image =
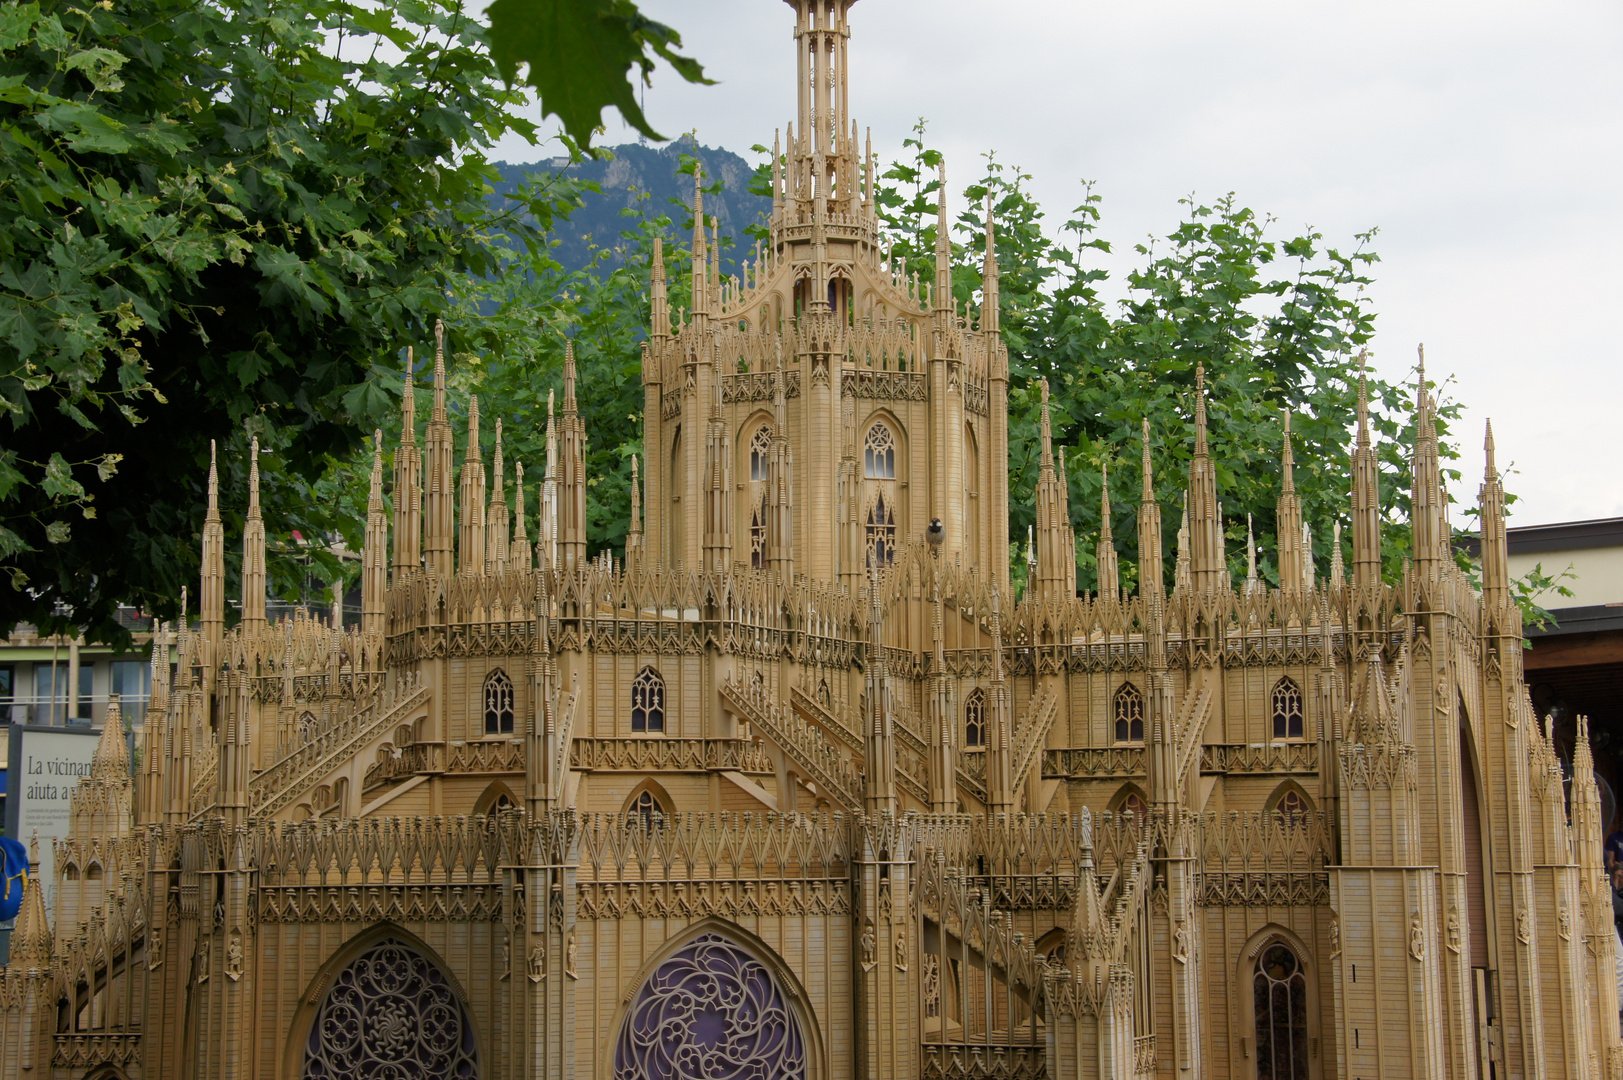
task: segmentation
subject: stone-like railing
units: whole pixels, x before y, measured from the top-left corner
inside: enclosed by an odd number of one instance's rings
[[[722,696],[753,724],[759,726],[812,780],[848,808],[861,807],[863,786],[861,773],[846,762],[820,731],[770,699],[763,686],[743,684],[729,678],[720,689]]]
[[[1133,1048],[1134,1052],[1134,1077],[1152,1077],[1156,1075],[1157,1067],[1157,1052],[1156,1035],[1135,1036]]]
[[[249,800],[257,814],[273,814],[292,802],[300,792],[306,790],[347,762],[369,742],[398,723],[428,697],[429,692],[416,675],[403,675],[391,695],[382,691],[362,708],[317,731],[312,738],[252,779]]]
[[[733,771],[749,773],[764,773],[772,770],[763,744],[736,739],[632,738],[596,738],[582,737],[571,740],[570,767],[579,771],[612,770],[643,772],[660,770],[697,771]]]
[[[140,1032],[102,1032],[98,1033],[60,1033],[55,1035],[51,1065],[62,1068],[89,1069],[99,1065],[109,1064],[125,1066],[140,1060]]]
[[[851,724],[847,717],[835,713],[832,709],[818,701],[799,687],[792,687],[791,692],[791,705],[810,721],[825,729],[827,733],[839,739],[856,752],[865,752],[865,746],[860,724]]]
[[[1045,1080],[1049,1075],[1046,1065],[1046,1044],[1040,1043],[1031,1045],[991,1043],[926,1042],[921,1045],[921,1074],[924,1080]]]
[[[1204,773],[1270,775],[1289,775],[1316,774],[1320,768],[1317,743],[1281,742],[1261,744],[1207,744],[1202,747],[1200,771]]]
[[[1044,779],[1116,779],[1141,778],[1146,775],[1145,750],[1139,746],[1116,746],[1046,749],[1043,753],[1042,775]]]

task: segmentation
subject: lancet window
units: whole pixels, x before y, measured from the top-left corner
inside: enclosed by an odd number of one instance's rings
[[[663,732],[665,728],[664,701],[664,685],[662,677],[650,667],[645,667],[638,674],[631,685],[631,727],[633,732]]]
[[[986,705],[984,692],[978,688],[970,692],[966,699],[964,713],[965,720],[964,729],[964,747],[986,747],[985,709]]]
[[[1132,683],[1124,683],[1115,694],[1113,701],[1115,736],[1116,742],[1142,742],[1144,738],[1144,702],[1142,693]]]
[[[1297,823],[1305,820],[1310,810],[1308,800],[1300,791],[1293,787],[1287,787],[1274,803],[1274,810],[1288,823]]]
[[[1257,1048],[1258,1076],[1276,1080],[1307,1080],[1309,1075],[1306,982],[1300,961],[1290,947],[1276,942],[1263,951],[1256,964],[1253,976],[1253,990]]]
[[[877,497],[873,506],[869,511],[865,527],[865,537],[868,561],[877,566],[885,566],[893,563],[896,552],[896,514],[882,495]]]
[[[509,734],[514,733],[514,683],[504,671],[497,669],[488,676],[484,685],[484,730],[486,735]]]
[[[1302,738],[1304,734],[1303,701],[1301,691],[1295,682],[1288,678],[1281,678],[1275,685],[1272,696],[1273,737],[1277,739]]]
[[[763,423],[755,432],[751,439],[749,453],[749,480],[753,482],[766,481],[768,457],[772,434],[771,427]]]
[[[864,450],[865,477],[869,479],[894,479],[896,474],[895,469],[895,442],[893,433],[888,425],[881,421],[873,424],[867,432]]]

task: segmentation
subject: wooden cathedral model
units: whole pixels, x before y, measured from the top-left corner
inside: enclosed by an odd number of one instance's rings
[[[1362,398],[1353,457],[1351,565],[1316,577],[1293,484],[1288,420],[1281,464],[1277,587],[1230,579],[1201,387],[1178,558],[1168,575],[1146,425],[1137,594],[1120,589],[1114,537],[1100,537],[1096,587],[1080,595],[1065,476],[1051,449],[1045,396],[1031,571],[1021,597],[1010,588],[1007,371],[990,216],[978,321],[953,302],[943,202],[934,281],[905,275],[887,257],[876,212],[874,156],[848,113],[848,0],[793,0],[799,110],[774,158],[770,239],[740,276],[723,278],[696,193],[690,310],[672,312],[657,257],[643,366],[645,438],[622,563],[588,551],[583,425],[572,353],[548,428],[537,538],[526,535],[523,469],[509,477],[499,434],[488,476],[473,404],[459,469],[440,345],[424,447],[409,382],[386,511],[382,435],[374,454],[359,625],[266,617],[265,537],[252,470],[239,623],[227,628],[219,486],[211,470],[198,626],[159,636],[135,779],[113,719],[56,854],[52,911],[31,891],[0,975],[0,1078],[563,1078],[1319,1080],[1622,1076],[1611,898],[1601,863],[1601,817],[1583,725],[1568,775],[1528,702],[1491,439],[1483,489],[1481,591],[1455,567],[1425,383],[1416,396],[1411,562],[1401,583],[1383,583],[1376,463]]]

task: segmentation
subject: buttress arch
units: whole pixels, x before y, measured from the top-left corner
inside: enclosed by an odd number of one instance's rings
[[[716,938],[760,966],[770,978],[780,995],[783,1006],[796,1024],[803,1044],[804,1068],[799,1075],[806,1080],[828,1080],[828,1061],[820,1025],[806,988],[790,967],[768,943],[739,925],[718,916],[711,916],[693,923],[667,940],[661,949],[647,960],[618,995],[619,1003],[607,1028],[607,1042],[598,1049],[596,1077],[600,1080],[616,1080],[617,1052],[629,1018],[636,1007],[648,982],[667,962],[677,958],[702,938]]]

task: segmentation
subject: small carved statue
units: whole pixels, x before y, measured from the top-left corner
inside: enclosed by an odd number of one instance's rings
[[[1181,963],[1187,963],[1189,955],[1189,934],[1186,923],[1180,919],[1176,926],[1173,943],[1173,958]]]
[[[201,939],[197,956],[197,964],[198,968],[197,983],[209,981],[211,965],[211,949],[212,939],[206,936]]]
[[[1409,951],[1414,960],[1421,961],[1425,960],[1425,935],[1418,911],[1415,911],[1412,915],[1409,934]]]
[[[529,956],[529,977],[532,982],[537,983],[541,982],[546,976],[546,949],[543,941],[537,940],[534,944]]]
[[[1516,921],[1516,937],[1524,944],[1530,944],[1532,935],[1532,923],[1530,911],[1524,907],[1517,912]]]
[[[861,937],[861,963],[864,971],[871,971],[876,964],[876,937],[872,921],[865,923]]]
[[[565,960],[565,973],[572,979],[578,979],[577,967],[578,948],[576,933],[572,928],[566,941]]]
[[[147,936],[146,953],[146,961],[148,970],[155,970],[163,961],[162,952],[163,948],[162,927],[151,927]]]
[[[907,944],[905,934],[902,928],[898,927],[895,933],[894,946],[894,961],[896,969],[904,972],[908,970]]]
[[[1339,920],[1336,916],[1332,915],[1329,928],[1330,948],[1330,958],[1335,959],[1341,955],[1341,941],[1339,927]]]
[[[501,945],[500,981],[507,981],[510,977],[512,968],[511,949],[510,941],[504,939]]]
[[[1457,955],[1461,952],[1462,945],[1461,936],[1461,926],[1457,910],[1451,908],[1448,914],[1446,925],[1447,943],[1448,949]]]
[[[229,939],[226,953],[225,970],[228,977],[233,981],[240,980],[244,967],[244,951],[241,933],[237,930],[233,930]]]
[[[1563,906],[1558,911],[1558,933],[1562,940],[1566,941],[1570,941],[1571,935],[1571,918],[1570,913],[1567,907]]]

